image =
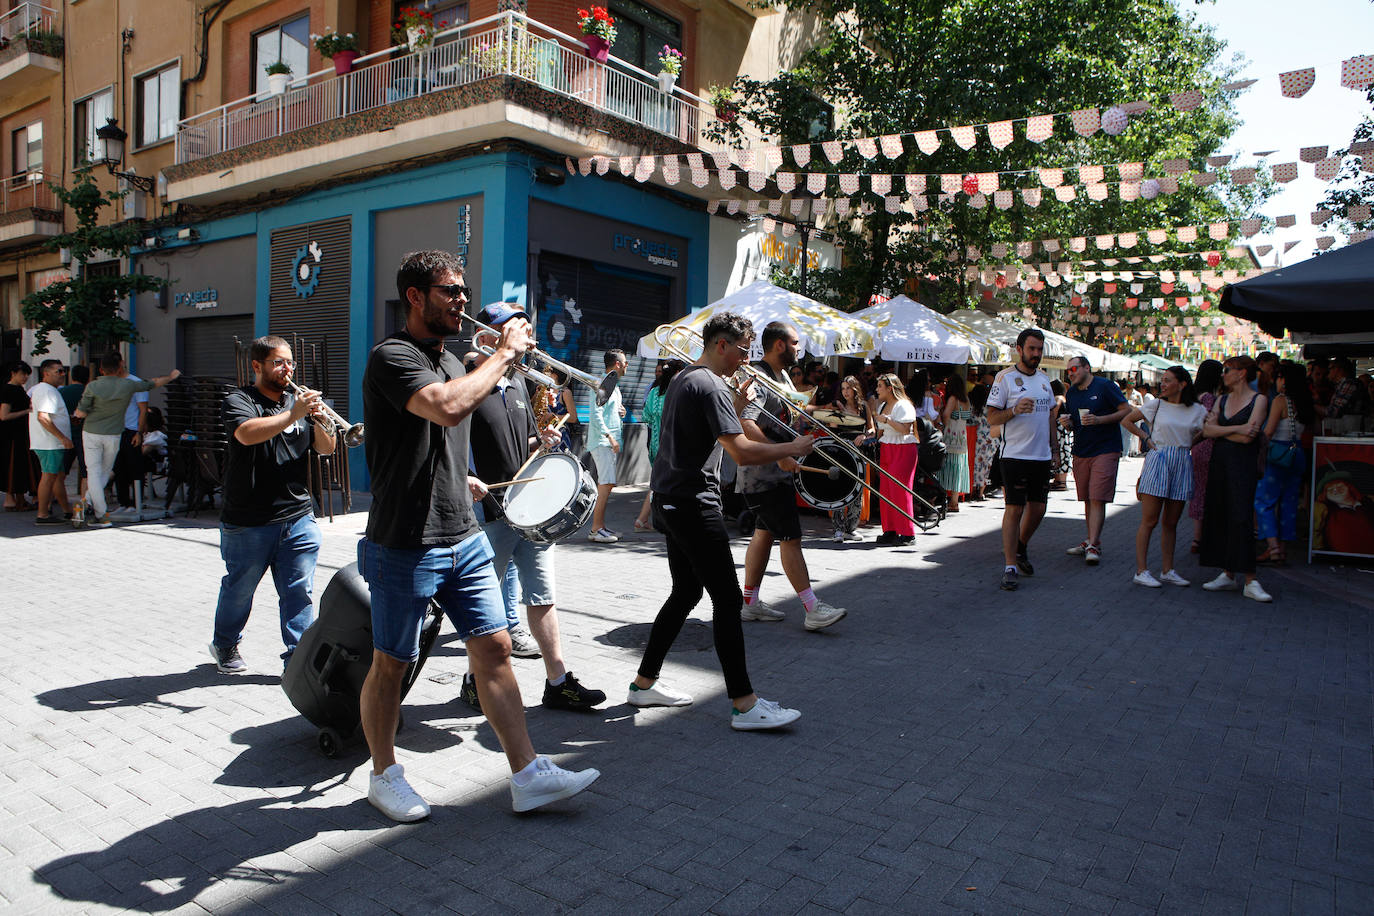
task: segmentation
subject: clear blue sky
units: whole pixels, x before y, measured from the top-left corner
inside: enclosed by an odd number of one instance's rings
[[[1228,43],[1227,55],[1238,53],[1246,59],[1240,76],[1260,80],[1240,95],[1236,105],[1244,124],[1229,142],[1226,151],[1253,152],[1277,148],[1269,163],[1296,161],[1299,147],[1327,145],[1334,149],[1348,146],[1356,126],[1371,111],[1363,93],[1339,86],[1339,61],[1360,54],[1374,54],[1374,4],[1367,0],[1222,0],[1197,4],[1189,0],[1176,0],[1179,8],[1216,27],[1218,36]],[[1286,240],[1302,240],[1282,260],[1290,265],[1315,253],[1314,239],[1321,234],[1335,234],[1337,247],[1345,242],[1339,233],[1311,226],[1310,214],[1325,195],[1325,184],[1312,177],[1312,165],[1300,162],[1299,176],[1263,207],[1266,215],[1296,214],[1298,222],[1292,229],[1279,229],[1273,237],[1255,236],[1251,244],[1274,244],[1276,251],[1263,260],[1270,265]],[[1316,85],[1301,99],[1285,99],[1280,92],[1277,73],[1316,66]],[[1240,164],[1253,164],[1249,156]]]

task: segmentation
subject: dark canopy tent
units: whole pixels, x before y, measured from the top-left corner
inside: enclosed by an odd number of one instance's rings
[[[1374,333],[1374,238],[1312,258],[1227,287],[1222,293],[1221,308],[1226,313],[1257,323],[1269,336],[1281,337],[1285,330],[1324,334]]]

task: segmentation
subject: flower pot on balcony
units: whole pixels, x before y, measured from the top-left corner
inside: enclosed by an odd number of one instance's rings
[[[332,58],[336,74],[340,75],[348,73],[353,70],[354,63],[361,53],[356,50],[344,50],[334,54]]]
[[[598,62],[606,62],[609,54],[610,42],[600,36],[589,34],[584,34],[583,41],[586,46],[585,52],[587,57]]]
[[[407,41],[409,49],[413,51],[421,50],[430,46],[433,41],[433,34],[429,30],[422,27],[416,28],[407,28]]]
[[[270,95],[284,95],[291,78],[290,73],[269,73],[267,76],[267,84]]]
[[[656,74],[660,89],[663,93],[671,95],[678,79],[678,75],[665,70]]]

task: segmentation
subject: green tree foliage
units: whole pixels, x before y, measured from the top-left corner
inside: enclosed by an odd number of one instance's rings
[[[943,134],[940,149],[927,157],[908,140],[901,158],[865,160],[851,148],[838,166],[813,154],[810,171],[958,174],[1141,161],[1147,176],[1158,176],[1163,159],[1186,158],[1198,169],[1237,126],[1230,93],[1219,88],[1234,76],[1234,66],[1221,60],[1224,43],[1171,0],[777,0],[777,5],[829,22],[827,33],[793,70],[767,82],[741,78],[734,87],[743,100],[743,118],[785,143],[902,133],[1145,101],[1151,107],[1118,136],[1073,134],[1066,118],[1056,118],[1054,137],[1038,145],[1026,139],[1022,120],[1010,145],[998,152],[980,130],[978,143],[966,152]],[[942,204],[932,191],[928,212],[887,214],[878,199],[862,191],[852,201],[876,203],[875,213],[835,227],[846,252],[845,267],[810,274],[807,293],[848,311],[863,306],[874,292],[901,290],[909,277],[920,277],[922,300],[945,311],[976,303],[977,292],[966,278],[966,251],[971,245],[986,254],[995,243],[1163,228],[1251,216],[1264,198],[1269,185],[1195,187],[1185,177],[1178,192],[1151,200],[1121,201],[1115,191],[1103,202],[1058,202],[1048,190],[1038,209],[1018,202],[1008,210],[971,208],[964,194]],[[1178,112],[1169,103],[1169,94],[1192,88],[1203,89],[1205,102],[1190,112]],[[1046,315],[1072,295],[1067,284],[1036,297]],[[1002,178],[1002,189],[1039,187],[1038,175],[1032,171]],[[833,107],[835,126],[819,136],[809,133],[828,105]],[[1206,269],[1195,259],[1162,267]],[[1143,238],[1131,255],[1153,254]],[[1067,260],[1035,252],[1030,262]],[[910,199],[899,180],[891,192]],[[840,194],[832,179],[827,195]],[[1173,240],[1159,250],[1178,250]]]
[[[1374,116],[1367,115],[1357,127],[1350,146],[1334,154],[1348,157],[1319,207],[1333,213],[1333,218],[1323,223],[1323,228],[1337,227],[1347,234],[1355,230],[1374,230],[1374,218],[1355,219],[1350,216],[1350,207],[1356,205],[1374,206],[1374,172],[1364,171],[1350,155],[1357,150],[1366,164],[1374,161]],[[1370,87],[1366,97],[1374,110],[1374,87]]]
[[[118,202],[127,192],[101,192],[89,170],[78,171],[71,189],[51,184],[54,193],[76,219],[76,228],[47,242],[49,250],[69,249],[77,278],[56,282],[23,298],[21,315],[36,326],[36,354],[47,353],[53,332],[73,344],[89,345],[94,341],[119,341],[136,342],[141,339],[134,325],[121,314],[123,300],[138,293],[159,291],[165,283],[162,279],[140,274],[113,276],[87,276],[86,264],[95,256],[102,260],[125,257],[143,236],[144,228],[134,223],[100,224],[101,210]]]

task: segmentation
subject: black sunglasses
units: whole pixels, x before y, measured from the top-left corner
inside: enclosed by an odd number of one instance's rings
[[[450,285],[428,284],[427,289],[436,289],[440,291],[450,300],[456,300],[461,297],[471,299],[471,288],[465,285],[455,284]]]

